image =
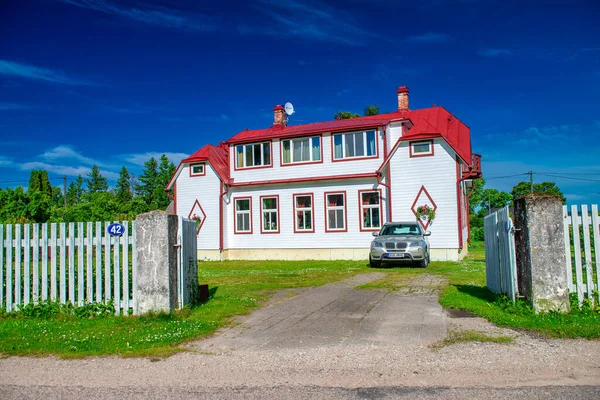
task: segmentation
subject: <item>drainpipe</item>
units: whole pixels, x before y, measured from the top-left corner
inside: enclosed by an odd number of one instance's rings
[[[222,254],[223,251],[224,244],[223,231],[223,197],[228,193],[228,189],[226,185],[221,181],[220,187],[221,186],[219,201],[219,249]]]
[[[387,157],[388,152],[387,143],[387,135],[386,128],[387,128],[384,124],[383,129],[383,141],[384,157],[384,161]]]

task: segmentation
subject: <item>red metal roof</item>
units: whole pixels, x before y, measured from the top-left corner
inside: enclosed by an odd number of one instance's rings
[[[333,132],[371,128],[385,125],[395,119],[404,119],[402,112],[393,112],[393,113],[341,120],[337,120],[292,126],[287,126],[283,127],[279,126],[266,129],[242,131],[231,138],[226,142],[229,144],[236,144],[278,138],[295,137],[304,135],[328,132]]]
[[[181,163],[190,163],[200,161],[208,161],[223,182],[227,183],[229,180],[229,165],[228,150],[226,146],[221,146],[205,145],[205,146],[181,161]]]

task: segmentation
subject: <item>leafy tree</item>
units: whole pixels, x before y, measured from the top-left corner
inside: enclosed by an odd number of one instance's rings
[[[378,105],[368,105],[364,110],[364,116],[370,116],[377,115],[380,113]]]
[[[481,207],[482,202],[483,198],[483,194],[485,183],[485,179],[481,178],[473,180],[473,190],[469,199],[469,203],[470,213],[473,214],[476,207]]]
[[[502,208],[511,203],[512,197],[510,193],[502,191],[498,191],[497,189],[486,189],[482,191],[481,207],[486,209],[491,210]]]
[[[97,165],[95,163],[87,176],[89,177],[85,180],[87,187],[88,193],[92,193],[105,192],[108,190],[108,183],[106,178],[102,176]]]
[[[85,189],[83,187],[83,179],[81,175],[78,175],[76,179],[70,183],[66,193],[67,199],[67,205],[71,206],[79,204],[83,199],[85,193]]]
[[[149,206],[155,203],[154,200],[155,189],[157,184],[158,172],[158,164],[155,158],[153,156],[150,160],[144,163],[144,169],[142,173],[139,177],[140,184],[136,188],[137,194],[143,198]]]
[[[134,195],[131,192],[131,188],[130,181],[131,177],[128,171],[124,165],[120,172],[116,187],[116,197],[119,202],[123,203],[130,202]]]
[[[339,120],[354,118],[356,118],[360,117],[360,115],[356,113],[340,111],[339,111],[334,115],[334,119]]]
[[[562,200],[563,204],[566,204],[566,199],[562,193],[559,187],[553,182],[544,182],[540,183],[533,183],[533,193],[537,193],[552,194],[560,196]],[[517,198],[530,193],[531,191],[531,183],[523,181],[514,186],[511,193],[513,200]]]

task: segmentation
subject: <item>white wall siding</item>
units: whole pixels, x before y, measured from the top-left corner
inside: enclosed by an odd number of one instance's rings
[[[176,200],[177,214],[183,216],[187,219],[197,199],[205,214],[205,220],[199,233],[197,239],[197,243],[198,249],[219,249],[219,208],[220,180],[208,162],[206,162],[205,170],[206,176],[196,176],[190,177],[189,169],[189,165],[184,166],[176,181]]]
[[[234,187],[231,191],[231,203],[226,207],[227,223],[225,229],[227,233],[227,249],[252,249],[275,248],[287,249],[318,248],[368,248],[372,239],[372,232],[360,232],[358,190],[382,189],[382,206],[383,222],[385,222],[385,209],[387,205],[387,193],[382,185],[377,186],[375,178],[349,181],[301,183],[282,185],[256,186],[243,189]],[[346,200],[347,232],[325,232],[325,192],[346,191]],[[294,233],[295,221],[293,205],[293,194],[313,193],[314,233]],[[261,233],[260,196],[279,195],[279,233]],[[234,234],[234,217],[235,197],[252,197],[252,234]]]
[[[383,161],[384,144],[383,141],[383,132],[380,128],[377,135],[378,157],[374,158],[332,162],[332,138],[330,133],[323,134],[321,142],[323,161],[322,163],[305,164],[294,164],[282,166],[280,157],[281,149],[279,138],[272,141],[272,160],[273,166],[267,168],[241,169],[235,170],[235,145],[230,150],[230,155],[231,175],[235,183],[265,181],[286,179],[309,178],[323,176],[330,176],[354,174],[362,174],[376,171]]]
[[[386,133],[387,137],[387,145],[388,151],[391,151],[393,146],[398,140],[402,135],[403,123],[399,122],[393,122],[388,125]]]
[[[434,156],[409,158],[409,142],[402,143],[390,162],[392,187],[393,217],[394,221],[409,220],[414,220],[415,216],[411,210],[412,205],[422,186],[424,186],[437,207],[435,221],[427,228],[431,232],[430,243],[432,248],[459,248],[459,229],[458,225],[456,160],[454,151],[441,139],[434,139]],[[414,206],[422,205],[429,201],[424,201],[425,196],[421,196],[419,202]]]

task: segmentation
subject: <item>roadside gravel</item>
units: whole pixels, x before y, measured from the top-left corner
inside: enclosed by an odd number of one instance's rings
[[[11,388],[11,393],[19,392],[18,387],[127,388],[175,388],[190,390],[205,388],[307,387],[362,388],[401,386],[436,387],[503,387],[569,385],[600,385],[600,341],[576,340],[548,340],[497,327],[480,318],[452,318],[437,304],[437,295],[427,290],[420,290],[417,283],[412,293],[387,293],[379,291],[354,290],[355,286],[378,278],[378,273],[359,276],[339,283],[297,291],[295,296],[278,296],[269,304],[251,315],[240,318],[235,326],[218,332],[214,337],[185,345],[189,351],[161,360],[108,357],[77,360],[60,360],[53,357],[40,358],[14,357],[0,359],[0,388]],[[508,335],[514,337],[513,344],[502,344],[469,342],[433,348],[433,344],[440,343],[449,330],[476,330],[491,335]]]

